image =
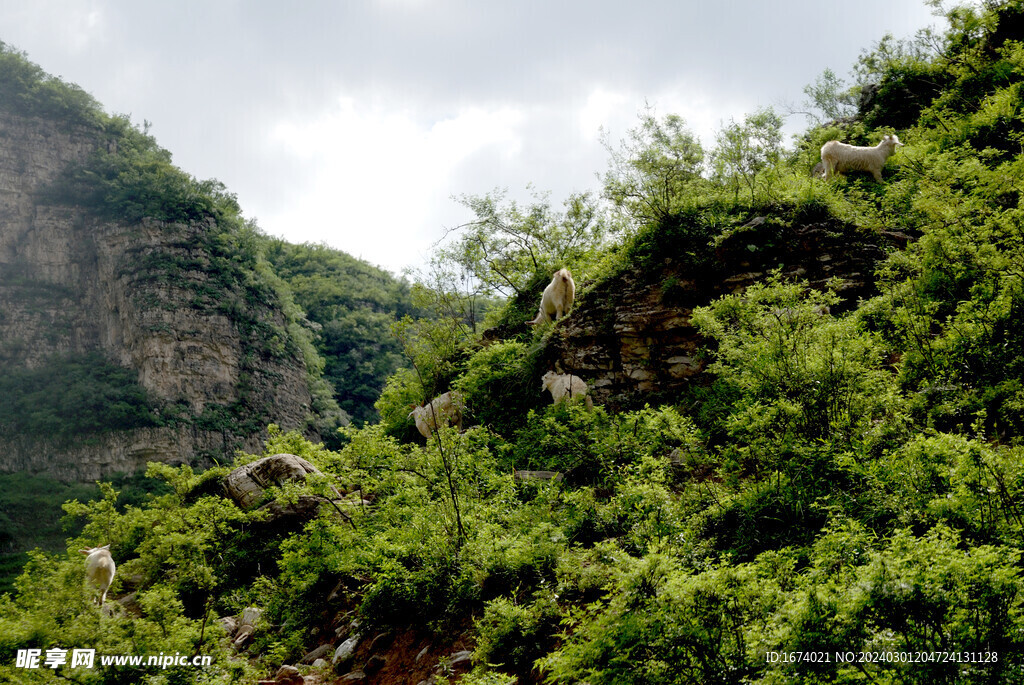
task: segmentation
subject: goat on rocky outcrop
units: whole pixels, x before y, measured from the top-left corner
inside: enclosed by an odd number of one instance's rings
[[[414,406],[408,417],[414,419],[418,430],[425,438],[429,439],[432,432],[437,432],[439,425],[454,425],[458,430],[462,431],[462,413],[464,409],[464,401],[461,394],[457,391],[443,393],[424,406]]]
[[[593,402],[588,393],[588,386],[580,377],[569,374],[559,374],[554,371],[548,371],[542,377],[542,390],[548,390],[552,396],[553,403],[558,403],[576,398],[583,398],[588,409],[593,408]]]
[[[821,149],[821,156],[826,180],[846,171],[866,171],[871,172],[877,182],[882,182],[881,172],[888,157],[894,154],[895,148],[903,145],[895,134],[887,134],[875,147],[866,147],[854,146],[835,140],[826,142]]]
[[[534,320],[526,322],[530,325],[534,325],[559,319],[566,315],[573,304],[575,291],[575,286],[570,270],[562,268],[554,274],[552,280],[544,289],[538,315]]]
[[[78,550],[86,556],[86,580],[99,591],[98,605],[102,607],[106,595],[115,575],[116,566],[110,553],[109,544],[102,547],[97,547]]]

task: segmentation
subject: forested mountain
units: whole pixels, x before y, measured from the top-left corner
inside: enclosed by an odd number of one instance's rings
[[[1024,326],[1024,186],[1024,3],[994,2],[946,9],[947,29],[906,40],[885,39],[862,55],[849,88],[828,72],[807,90],[820,119],[789,149],[782,145],[780,116],[768,109],[724,126],[713,147],[702,147],[678,117],[642,115],[639,126],[611,154],[602,197],[574,196],[559,210],[542,201],[525,208],[492,196],[470,201],[478,219],[437,256],[440,272],[469,274],[473,289],[433,291],[436,312],[395,326],[411,366],[393,373],[376,404],[381,421],[342,430],[344,445],[331,450],[294,431],[272,429],[262,451],[206,471],[155,463],[148,472],[165,490],[127,507],[107,484],[100,500],[65,504],[70,520],[82,526],[64,554],[34,553],[12,593],[0,599],[0,652],[84,646],[103,654],[210,654],[210,666],[27,669],[4,661],[0,673],[16,682],[208,682],[552,684],[753,683],[1016,683],[1024,681]],[[857,171],[826,180],[811,172],[826,140],[872,146],[893,133],[904,143],[885,165],[882,182]],[[268,258],[294,282],[305,268],[310,309],[321,302],[318,288],[341,300],[329,282],[347,267],[328,253],[306,247]],[[296,478],[264,489],[256,508],[242,508],[221,489],[286,453],[303,458]],[[445,427],[424,439],[412,430],[408,404],[449,390],[463,399],[463,431]],[[529,328],[543,284],[563,265],[577,277],[577,302],[566,320]],[[108,543],[119,569],[104,610],[88,604],[79,549]],[[551,404],[539,381],[548,370],[573,371],[590,384],[595,403]],[[504,289],[510,298],[489,333],[474,335],[460,301]]]
[[[217,181],[197,181],[172,165],[170,154],[125,118],[107,115],[89,95],[48,75],[21,55],[0,44],[0,278],[0,431],[5,442],[0,471],[41,473],[79,482],[144,468],[150,460],[206,466],[232,457],[238,448],[255,449],[270,422],[315,436],[345,421],[320,375],[320,364],[305,317],[260,251],[263,238],[256,227],[243,219],[235,198]]]
[[[233,459],[237,449],[259,449],[269,423],[337,441],[336,427],[348,421],[322,371],[326,367],[346,408],[365,420],[387,375],[399,364],[384,312],[407,314],[408,288],[388,275],[341,253],[288,245],[269,239],[243,217],[235,198],[217,181],[197,181],[173,166],[170,153],[125,118],[108,115],[87,93],[48,75],[22,55],[0,43],[0,420],[2,492],[0,502],[0,587],[6,588],[10,564],[24,564],[26,546],[63,547],[59,524],[61,495],[88,491],[76,484],[116,476],[125,487],[153,461],[188,464],[200,468]],[[333,293],[349,293],[327,312],[324,290],[295,304],[312,282],[300,265],[300,255],[319,255],[325,270],[343,263],[341,271],[331,271]],[[268,258],[282,261],[281,270],[305,289],[295,294]],[[324,303],[315,311],[322,329],[299,307],[312,300]],[[352,345],[361,334],[374,345]]]
[[[266,242],[265,254],[275,271],[291,288],[296,302],[304,311],[309,320],[320,326],[316,340],[318,350],[325,361],[324,376],[332,386],[339,404],[359,425],[378,416],[373,406],[387,378],[405,363],[401,345],[390,329],[396,320],[421,313],[413,304],[408,283],[345,253],[322,245],[297,245],[274,239]]]

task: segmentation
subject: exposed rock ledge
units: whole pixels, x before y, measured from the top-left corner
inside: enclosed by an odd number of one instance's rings
[[[842,280],[840,292],[847,308],[875,293],[874,269],[889,249],[906,244],[907,236],[896,233],[871,234],[832,222],[784,227],[761,221],[739,229],[717,249],[714,263],[698,274],[667,257],[657,268],[644,273],[626,272],[604,281],[586,293],[583,303],[553,329],[544,354],[548,367],[579,375],[587,381],[596,402],[615,408],[639,406],[656,394],[673,395],[694,381],[700,382],[708,360],[703,352],[706,344],[690,321],[693,308],[706,305],[723,294],[739,292],[750,285],[763,281],[773,269],[780,268],[785,276],[807,280],[812,287],[821,288],[834,276]]]

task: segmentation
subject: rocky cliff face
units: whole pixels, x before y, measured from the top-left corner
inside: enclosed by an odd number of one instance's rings
[[[0,471],[47,472],[67,480],[92,480],[119,471],[136,471],[150,461],[202,464],[215,457],[231,456],[236,448],[257,449],[265,423],[274,422],[287,429],[304,427],[312,409],[303,354],[289,345],[288,324],[272,291],[229,280],[212,268],[207,238],[215,220],[175,223],[148,220],[126,222],[47,199],[70,165],[85,165],[96,146],[111,145],[93,130],[0,111],[0,370],[42,369],[60,359],[98,352],[112,363],[134,371],[154,410],[153,424],[128,431],[99,431],[83,436],[8,435],[0,455]]]
[[[545,352],[545,364],[581,376],[590,386],[596,401],[613,409],[640,405],[658,398],[651,395],[676,395],[690,384],[707,380],[701,373],[709,361],[702,353],[707,345],[691,322],[692,309],[709,304],[714,299],[764,280],[773,269],[780,268],[786,277],[806,279],[812,287],[823,289],[831,278],[841,280],[839,292],[849,306],[874,293],[873,269],[888,247],[906,243],[906,235],[869,235],[849,227],[831,223],[790,226],[760,216],[721,243],[712,262],[697,272],[666,257],[656,269],[640,272],[626,272],[602,282],[587,293],[583,302],[554,329]]]

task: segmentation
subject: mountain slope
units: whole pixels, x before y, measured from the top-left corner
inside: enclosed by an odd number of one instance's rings
[[[204,472],[155,466],[150,474],[168,485],[142,506],[118,509],[114,489],[103,485],[103,500],[65,507],[84,527],[68,550],[108,541],[122,571],[110,594],[118,603],[105,613],[88,606],[78,556],[34,554],[14,593],[0,599],[0,652],[80,640],[101,652],[215,653],[207,679],[248,683],[272,677],[284,663],[300,665],[291,683],[461,682],[465,685],[616,685],[714,683],[1017,683],[1024,680],[1024,334],[1024,208],[1021,2],[950,8],[948,31],[897,48],[885,41],[861,60],[877,94],[861,117],[810,129],[792,153],[776,155],[741,179],[721,166],[706,178],[689,172],[675,183],[647,185],[674,195],[637,198],[631,229],[593,263],[571,264],[598,275],[578,286],[578,308],[554,326],[525,330],[532,307],[521,301],[506,308],[505,339],[475,339],[458,316],[411,327],[419,367],[392,375],[380,400],[381,423],[345,430],[345,445],[333,451],[294,432],[272,434],[261,455],[298,454],[321,471],[268,490],[263,511],[241,510],[219,492],[227,467]],[[886,166],[883,183],[856,174],[827,182],[809,175],[823,141],[836,138],[867,145],[889,132],[886,111],[898,115],[906,147]],[[409,435],[408,402],[429,387],[463,392],[466,431],[445,429],[427,439]],[[539,390],[539,378],[557,360],[595,381],[610,377],[593,409],[580,402],[552,406]],[[667,169],[663,138],[626,163],[639,173],[616,186],[631,192]],[[134,682],[151,673],[99,668],[76,676],[88,683]],[[262,610],[251,636],[233,644],[219,627]],[[701,384],[672,376],[672,358],[699,355]],[[622,343],[649,348],[642,362],[604,368]],[[324,505],[286,530],[274,516],[302,502]],[[190,683],[196,671],[178,665],[157,677]],[[0,663],[0,674],[16,679],[26,671]],[[244,469],[255,455],[241,455],[234,466]]]
[[[0,431],[8,447],[0,458],[0,470],[45,473],[67,480],[90,481],[119,471],[134,472],[150,461],[208,464],[258,444],[267,422],[314,432],[320,417],[338,413],[323,401],[317,358],[301,315],[260,255],[256,230],[243,222],[234,199],[216,182],[197,182],[170,165],[170,155],[124,119],[107,116],[86,94],[51,77],[5,46],[0,54],[0,269],[0,360],[3,372]]]
[[[315,343],[325,362],[324,375],[334,389],[334,395],[342,409],[358,424],[377,419],[374,405],[387,378],[406,362],[400,344],[391,331],[392,324],[405,315],[421,315],[413,305],[408,283],[345,253],[322,245],[294,245],[281,240],[268,240],[265,250],[268,261],[293,292],[297,304],[301,306],[309,320],[321,326]]]

